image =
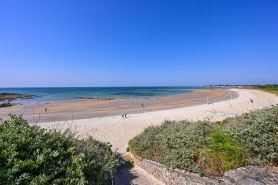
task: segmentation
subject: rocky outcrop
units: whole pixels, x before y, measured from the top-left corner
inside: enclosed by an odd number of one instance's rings
[[[29,99],[35,97],[32,95],[25,94],[11,93],[0,93],[0,101],[10,101],[18,99]]]
[[[11,101],[19,99],[30,99],[34,97],[33,95],[24,94],[12,93],[0,93],[0,108],[9,107],[15,105],[15,103],[11,103]]]

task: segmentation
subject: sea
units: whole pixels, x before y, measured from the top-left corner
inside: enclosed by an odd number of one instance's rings
[[[74,100],[94,98],[134,98],[132,99],[141,98],[157,97],[164,96],[175,95],[179,94],[190,93],[194,90],[206,88],[199,86],[180,86],[178,87],[168,86],[166,87],[54,87],[22,88],[0,88],[0,93],[17,93],[33,95],[34,97],[31,99],[16,100],[17,103],[47,102]]]

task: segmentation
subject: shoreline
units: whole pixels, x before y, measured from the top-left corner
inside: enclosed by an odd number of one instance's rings
[[[220,90],[227,90],[227,88],[223,88],[219,87],[220,88],[211,88],[195,89],[191,89],[191,91],[190,92],[161,95],[145,96],[131,97],[127,97],[107,96],[102,96],[104,97],[98,96],[77,96],[70,99],[49,99],[45,100],[41,99],[34,99],[34,97],[41,97],[41,96],[30,94],[24,94],[22,95],[27,95],[31,97],[32,98],[24,98],[20,99],[20,98],[12,100],[12,102],[16,105],[32,105],[37,104],[35,105],[46,104],[53,104],[66,103],[73,102],[92,101],[104,101],[123,100],[144,100],[162,98],[172,97],[189,94],[193,93],[196,91],[201,91]],[[16,93],[9,93],[8,91],[8,94],[18,94]]]
[[[111,116],[121,115],[121,113],[125,113],[129,114],[149,112],[187,107],[196,105],[207,104],[208,100],[213,103],[238,97],[237,93],[231,91],[226,89],[203,89],[201,90],[195,90],[190,93],[146,98],[130,99],[112,99],[107,100],[91,99],[78,100],[55,102],[42,103],[38,102],[34,104],[18,105],[0,110],[0,118],[10,113],[19,115],[23,114],[24,118],[31,122],[41,122],[62,121],[80,119],[97,118]]]
[[[273,105],[278,103],[278,96],[273,94],[256,90],[244,89],[230,89],[234,92],[237,92],[239,96],[235,99],[222,101],[209,105],[205,104],[192,106],[188,107],[171,109],[140,113],[130,114],[127,119],[123,119],[119,116],[111,116],[98,118],[82,119],[60,122],[61,121],[40,123],[34,124],[47,129],[51,129],[64,130],[69,128],[77,133],[80,138],[92,137],[103,142],[108,142],[112,144],[114,150],[117,150],[121,153],[125,153],[128,145],[128,141],[140,133],[146,128],[150,126],[160,125],[164,120],[176,120],[174,121],[187,120],[194,121],[208,119],[212,121],[222,120],[228,117],[233,117],[243,113]],[[249,102],[251,97],[254,102],[253,103]]]

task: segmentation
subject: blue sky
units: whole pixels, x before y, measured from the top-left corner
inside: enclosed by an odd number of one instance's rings
[[[0,87],[23,86],[133,86],[190,85],[216,84],[220,83],[231,84],[255,84],[278,83],[278,1],[274,0],[185,0],[125,0],[86,0],[0,0]]]

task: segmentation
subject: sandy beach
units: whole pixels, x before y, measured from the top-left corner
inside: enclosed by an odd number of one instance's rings
[[[205,89],[203,90],[196,90],[191,93],[147,98],[125,99],[98,99],[74,100],[57,102],[35,103],[31,104],[17,105],[0,109],[0,118],[3,118],[10,113],[20,115],[22,114],[29,122],[47,122],[71,120],[91,118],[113,116],[119,115],[122,113],[132,114],[146,112],[162,110],[198,105],[206,103],[208,99],[212,102],[216,102],[238,97],[236,93],[225,89]]]
[[[119,116],[112,116],[97,118],[83,119],[61,122],[54,122],[38,123],[37,125],[45,128],[58,129],[65,130],[63,129],[69,128],[77,132],[80,137],[86,137],[91,136],[104,142],[108,142],[112,144],[114,149],[115,149],[122,153],[126,151],[128,145],[128,141],[149,126],[161,124],[164,120],[201,120],[205,119],[216,120],[220,120],[228,117],[232,117],[250,111],[273,105],[278,103],[278,96],[273,94],[256,90],[244,89],[230,89],[230,91],[238,94],[238,97],[230,100],[225,100],[208,105],[209,104],[196,105],[180,108],[166,110],[162,110],[142,113],[130,114],[129,113],[128,118],[124,119]],[[253,103],[249,100],[252,99]]]

